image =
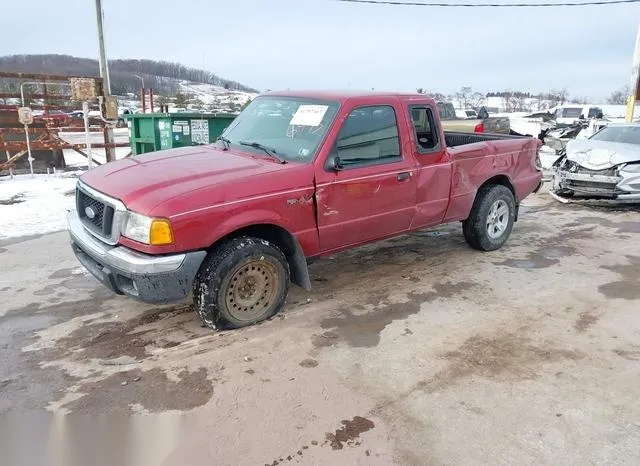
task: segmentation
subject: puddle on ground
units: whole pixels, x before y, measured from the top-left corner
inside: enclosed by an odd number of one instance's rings
[[[5,199],[0,199],[0,205],[12,205],[22,203],[26,201],[26,199],[24,199],[24,195],[22,193],[12,196],[11,198]]]
[[[306,359],[299,362],[299,366],[306,368],[313,368],[318,366],[319,364],[317,360],[313,359]]]
[[[397,320],[403,320],[410,316],[419,312],[422,303],[433,301],[439,298],[452,298],[457,296],[461,293],[476,286],[473,282],[463,282],[449,282],[437,283],[433,285],[434,290],[426,293],[410,293],[407,297],[407,301],[400,303],[386,303],[376,306],[372,311],[364,311],[360,314],[354,314],[351,309],[342,311],[342,317],[330,317],[321,321],[321,327],[329,331],[313,337],[313,345],[317,348],[331,346],[342,340],[354,347],[376,347],[380,341],[380,334],[386,326]],[[357,305],[354,309],[358,309]]]
[[[168,348],[178,345],[185,341],[211,332],[198,325],[192,325],[193,329],[186,329],[180,322],[160,329],[144,327],[161,319],[165,320],[187,314],[186,321],[191,323],[197,320],[191,305],[183,305],[160,311],[155,310],[126,321],[91,323],[87,322],[67,335],[57,340],[55,348],[43,356],[51,359],[59,359],[72,353],[78,353],[78,357],[84,360],[93,358],[98,359],[108,359],[123,356],[128,356],[141,360],[148,356],[147,347],[152,346]],[[170,334],[174,332],[178,341],[162,333]]]
[[[76,272],[80,269],[77,267],[73,268],[66,268],[60,269],[56,271],[49,275],[48,279],[62,279],[71,277],[74,275],[83,275],[83,273],[82,272],[78,273]]]
[[[76,291],[77,290],[95,290],[99,284],[95,278],[91,276],[82,274],[73,274],[69,273],[63,280],[57,283],[48,285],[41,289],[34,291],[33,295],[40,296],[48,296],[56,293],[63,289]],[[56,278],[60,279],[67,270],[76,270],[74,269],[64,269],[51,275],[49,278]],[[116,293],[109,291],[109,296],[113,297]]]
[[[449,361],[449,366],[436,374],[431,378],[418,384],[418,388],[429,393],[439,391],[454,385],[465,379],[476,376],[500,380],[518,380],[531,379],[537,377],[537,370],[542,364],[566,359],[575,360],[583,358],[583,352],[557,349],[546,346],[541,348],[530,343],[528,338],[509,333],[492,336],[476,336],[469,338],[458,350],[447,352],[440,356]]]
[[[363,443],[359,440],[361,434],[373,429],[375,426],[375,422],[360,416],[355,416],[353,419],[340,421],[343,426],[334,432],[325,434],[325,440],[322,444],[316,440],[312,440],[309,445],[305,444],[300,447],[297,451],[285,456],[276,459],[269,463],[265,463],[265,466],[276,466],[293,461],[297,463],[302,460],[303,454],[311,448],[321,448],[328,444],[334,450],[342,450],[345,446],[350,447],[357,447]],[[370,457],[370,450],[366,450],[365,455]]]
[[[640,221],[628,221],[614,222],[605,218],[601,217],[589,216],[584,216],[576,219],[576,223],[578,223],[582,225],[587,224],[594,224],[609,228],[615,228],[617,229],[616,233],[622,234],[629,233],[640,233]]]
[[[598,286],[598,290],[608,298],[613,298],[629,300],[636,300],[640,299],[640,257],[636,256],[626,256],[630,264],[621,264],[610,266],[601,266],[601,268],[615,272],[621,275],[623,279]]]
[[[340,450],[344,448],[345,444],[352,442],[362,434],[374,428],[375,426],[374,422],[361,416],[356,416],[351,420],[344,420],[341,422],[344,427],[338,429],[333,433],[326,433],[326,440],[333,450]],[[355,445],[360,444],[356,442]]]
[[[576,238],[589,238],[593,236],[591,229],[583,229],[564,232],[551,237],[540,239],[537,244],[538,248],[530,252],[522,259],[509,259],[499,262],[492,262],[495,265],[521,269],[540,269],[549,267],[558,264],[562,258],[569,257],[578,254],[578,249],[570,244],[569,241]]]
[[[582,200],[576,201],[564,205],[565,210],[582,211],[588,210],[605,213],[632,212],[640,212],[640,203],[616,203],[616,201],[600,200]]]
[[[631,350],[621,349],[616,349],[615,348],[614,353],[623,358],[632,361],[639,361],[640,359],[640,351],[636,349]],[[635,345],[632,347],[637,348]]]
[[[56,368],[40,366],[41,359],[39,354],[21,351],[23,347],[37,340],[35,333],[72,318],[84,306],[89,304],[92,300],[76,302],[71,306],[58,309],[50,308],[40,308],[40,304],[32,303],[19,309],[13,309],[0,318],[0,349],[2,353],[0,360],[0,413],[12,411],[38,410],[44,408],[50,400],[55,399],[61,395],[63,389],[77,380]]]
[[[83,396],[69,403],[61,406],[75,414],[102,412],[114,413],[120,411],[130,412],[132,405],[140,406],[145,410],[151,412],[160,412],[170,410],[189,410],[203,405],[209,401],[213,394],[213,383],[207,377],[207,372],[204,367],[192,372],[184,370],[177,374],[178,380],[170,380],[162,369],[156,368],[147,371],[133,370],[116,373],[98,382],[83,384],[79,391]]]

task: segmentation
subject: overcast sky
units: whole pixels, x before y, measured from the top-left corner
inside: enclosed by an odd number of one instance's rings
[[[467,85],[483,92],[506,89],[537,91],[566,87],[571,95],[601,98],[628,82],[634,45],[640,17],[640,4],[563,8],[435,8],[338,3],[328,0],[103,0],[107,54],[111,58],[145,58],[174,61],[195,67],[202,67],[219,75],[259,89],[304,88],[342,88],[411,91],[418,87],[448,93]],[[57,53],[97,58],[94,0],[2,0],[0,19],[0,55],[38,53]]]

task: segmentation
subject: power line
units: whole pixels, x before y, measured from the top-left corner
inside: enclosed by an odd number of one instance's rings
[[[640,0],[612,0],[610,1],[600,0],[577,2],[573,2],[551,3],[547,2],[543,3],[513,3],[509,4],[489,3],[447,3],[443,2],[437,3],[413,2],[409,2],[377,0],[332,0],[334,1],[347,3],[370,4],[384,5],[403,6],[441,7],[464,7],[468,8],[477,7],[502,7],[506,8],[521,7],[568,7],[591,6],[596,6],[620,4],[627,4],[640,3]]]

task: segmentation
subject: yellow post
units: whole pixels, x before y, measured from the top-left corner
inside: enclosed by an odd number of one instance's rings
[[[640,27],[639,27],[634,51],[632,67],[632,74],[629,89],[629,95],[627,100],[626,121],[630,122],[633,121],[636,99],[639,86],[640,70]]]

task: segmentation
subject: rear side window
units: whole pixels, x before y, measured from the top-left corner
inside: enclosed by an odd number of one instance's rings
[[[589,118],[593,118],[600,117],[602,114],[603,113],[601,109],[597,107],[591,107],[589,109],[587,117]]]
[[[558,117],[565,118],[579,118],[582,114],[582,108],[578,107],[564,107],[566,108],[559,109],[560,115],[559,113]]]
[[[372,106],[354,109],[348,116],[341,129],[336,144],[337,154],[344,169],[352,167],[373,164],[393,162],[401,159],[399,136],[396,115],[392,106]]]
[[[410,106],[409,110],[412,122],[418,152],[423,153],[431,152],[439,148],[439,142],[438,133],[433,110],[429,107]]]

